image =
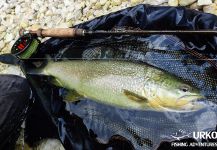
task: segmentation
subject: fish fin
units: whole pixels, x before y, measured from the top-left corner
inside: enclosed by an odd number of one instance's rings
[[[123,91],[126,96],[130,99],[134,101],[141,102],[148,102],[148,99],[135,93],[125,89]]]
[[[83,98],[83,96],[79,94],[76,90],[68,90],[64,96],[63,97],[64,100],[67,101],[73,102],[78,101],[82,98]]]
[[[59,87],[64,87],[62,84],[57,78],[51,77],[50,82],[55,85]]]

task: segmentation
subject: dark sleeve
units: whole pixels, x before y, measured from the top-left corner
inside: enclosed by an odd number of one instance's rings
[[[20,128],[24,118],[25,118],[26,110],[29,104],[30,97],[31,93],[30,88],[26,79],[15,75],[0,75],[0,142],[0,149],[4,148],[8,149],[7,145],[13,145],[13,144],[16,140],[19,135],[19,128]]]

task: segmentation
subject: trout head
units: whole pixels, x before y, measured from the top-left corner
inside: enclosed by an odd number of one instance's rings
[[[169,110],[186,111],[191,110],[189,111],[196,110],[197,110],[201,108],[201,103],[200,103],[197,101],[205,97],[200,93],[200,90],[190,84],[187,83],[173,76],[170,76],[161,80],[162,81],[161,84],[158,84],[156,90],[157,88],[154,100],[149,104],[154,107],[158,107],[165,108]]]

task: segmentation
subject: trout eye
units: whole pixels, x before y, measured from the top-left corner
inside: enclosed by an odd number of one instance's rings
[[[183,92],[187,92],[191,90],[191,88],[187,85],[182,85],[180,88],[181,91]]]
[[[183,92],[187,92],[188,90],[188,88],[183,88],[182,90]]]

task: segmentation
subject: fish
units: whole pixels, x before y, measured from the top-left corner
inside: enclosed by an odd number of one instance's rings
[[[130,61],[118,60],[93,60],[76,60],[48,61],[47,64],[42,67],[31,69],[26,74],[35,75],[43,75],[51,77],[51,84],[67,89],[68,93],[64,98],[65,101],[75,102],[82,99],[89,99],[100,103],[122,108],[125,109],[148,110],[165,111],[173,111],[182,112],[199,110],[203,107],[199,101],[204,98],[199,89],[187,82],[177,77],[176,76],[158,68],[144,63],[138,63]]]
[[[30,148],[32,149],[41,150],[45,149],[50,150],[54,149],[53,150],[57,149],[60,150],[65,150],[65,149],[62,144],[58,139],[50,138],[44,138],[37,142],[35,142],[33,147]]]

